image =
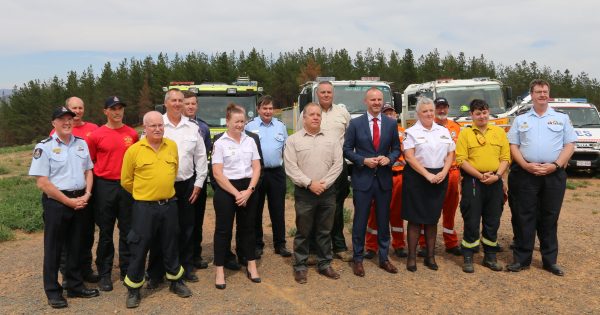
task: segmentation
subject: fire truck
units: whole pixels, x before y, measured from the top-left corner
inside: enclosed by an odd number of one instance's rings
[[[172,88],[176,88],[183,91],[187,90],[197,94],[198,106],[197,117],[205,121],[210,126],[211,135],[226,131],[226,124],[225,120],[226,108],[228,104],[234,103],[244,108],[249,119],[252,119],[256,114],[256,107],[258,99],[263,94],[263,88],[258,86],[258,81],[250,81],[249,77],[238,77],[236,81],[229,84],[218,82],[208,82],[196,85],[194,82],[171,82],[168,87],[162,87],[165,92]]]
[[[490,123],[498,125],[508,130],[512,121],[512,116],[508,111],[512,106],[512,89],[498,80],[487,78],[474,78],[470,79],[440,79],[428,82],[415,84],[410,84],[403,93],[401,118],[403,127],[407,128],[413,125],[417,119],[415,109],[419,96],[424,96],[433,99],[440,97],[445,97],[450,105],[448,116],[463,126],[471,125],[469,110],[469,104],[474,99],[483,99],[488,103],[490,110]]]
[[[401,108],[401,94],[392,92],[391,86],[391,82],[380,81],[380,77],[363,77],[359,80],[338,80],[334,77],[317,77],[315,81],[309,81],[302,85],[297,104],[292,107],[282,109],[280,119],[285,123],[288,128],[288,133],[292,134],[295,130],[299,129],[297,125],[304,106],[310,102],[318,102],[316,91],[319,82],[326,81],[331,82],[334,88],[334,96],[333,103],[346,108],[353,118],[366,113],[366,108],[363,101],[366,91],[373,87],[375,87],[382,91],[384,99],[384,103],[389,103],[393,105],[398,113]]]

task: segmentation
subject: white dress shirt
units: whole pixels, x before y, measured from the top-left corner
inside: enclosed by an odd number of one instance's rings
[[[380,138],[381,136],[381,119],[382,117],[380,112],[377,117],[373,116],[367,111],[367,115],[369,122],[369,128],[371,135],[372,141],[373,139],[373,124],[374,126],[373,118],[377,118],[377,122],[379,131]]]
[[[176,181],[182,181],[191,178],[194,174],[195,169],[196,175],[194,186],[201,188],[207,175],[207,157],[206,150],[203,139],[200,135],[199,131],[199,127],[197,123],[182,115],[181,120],[177,126],[171,122],[166,114],[163,115],[164,127],[164,137],[174,141],[177,145],[179,160],[179,166]]]
[[[234,180],[252,177],[252,160],[260,160],[260,158],[255,140],[243,133],[241,134],[240,143],[238,143],[225,132],[213,145],[212,164],[223,164],[223,175],[230,180]]]
[[[406,130],[406,138],[403,143],[404,147],[404,150],[415,148],[415,156],[418,162],[425,168],[443,168],[445,159],[449,152],[455,151],[455,144],[451,137],[448,129],[434,122],[430,130],[423,126],[419,120],[414,125]]]

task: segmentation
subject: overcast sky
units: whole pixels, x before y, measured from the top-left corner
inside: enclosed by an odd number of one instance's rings
[[[600,19],[598,15],[600,1],[522,0],[484,1],[455,0],[451,1],[395,0],[370,1],[338,0],[273,1],[257,0],[202,1],[110,0],[83,1],[77,0],[0,0],[0,88],[11,88],[33,79],[47,80],[55,75],[65,78],[68,71],[74,70],[80,73],[91,64],[97,76],[107,61],[117,63],[124,58],[154,56],[159,52],[184,54],[195,51],[211,54],[226,51],[248,51],[254,47],[268,54],[296,50],[301,47],[323,47],[334,50],[345,48],[353,55],[370,47],[376,50],[380,48],[389,54],[394,49],[402,54],[406,48],[412,49],[416,58],[437,48],[442,56],[449,52],[455,55],[462,51],[469,57],[483,55],[497,64],[512,65],[522,60],[533,61],[560,71],[568,69],[575,74],[585,71],[595,78],[600,78]]]

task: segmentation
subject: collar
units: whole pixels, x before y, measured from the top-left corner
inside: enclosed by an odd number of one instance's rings
[[[372,116],[367,110],[366,115],[367,113],[368,120],[369,122],[373,120],[373,118],[377,118],[380,123],[382,122],[382,115],[380,112],[377,116],[377,117]]]
[[[235,140],[228,135],[227,131],[225,131],[221,137],[221,138],[228,139],[233,142],[235,142]],[[246,131],[242,131],[240,139],[240,145],[246,138],[250,137],[244,132]]]
[[[183,115],[181,115],[181,119],[180,123],[176,126],[170,121],[167,114],[163,114],[163,119],[165,126],[169,125],[175,128],[177,128],[181,126],[187,125],[191,122],[189,118]]]
[[[144,137],[137,142],[139,142],[141,146],[145,146],[151,148],[153,150],[154,150],[150,144],[149,143],[146,137]],[[164,137],[163,137],[160,145],[159,148],[163,146],[164,145],[168,145],[168,143],[166,142]]]
[[[52,136],[53,140],[57,142],[56,143],[67,146],[69,146],[73,144],[76,138],[75,138],[73,134],[70,135],[69,144],[64,143],[58,136],[56,132],[54,132]]]
[[[311,136],[313,137],[319,135],[324,135],[323,128],[319,128],[321,129],[315,134],[311,134],[309,133],[303,128],[301,131],[301,133],[303,137],[309,135],[307,136]]]
[[[415,127],[419,130],[425,131],[427,132],[437,130],[441,128],[446,128],[434,122],[433,123],[431,129],[428,129],[424,127],[420,121],[421,120],[417,120],[414,126]]]
[[[272,117],[269,123],[265,123],[261,117],[260,116],[256,118],[259,120],[259,125],[266,126],[273,126],[274,124],[274,119],[276,118]]]
[[[533,115],[534,116],[541,118],[547,116],[545,115],[551,116],[556,114],[556,112],[552,107],[548,106],[544,114],[540,115],[537,114],[532,106],[528,113],[529,116]]]

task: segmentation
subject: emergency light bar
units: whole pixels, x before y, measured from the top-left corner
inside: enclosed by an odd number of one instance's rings
[[[316,80],[317,82],[328,81],[335,81],[336,78],[334,77],[317,77]]]
[[[361,77],[361,80],[364,81],[379,81],[380,79],[380,77]]]

